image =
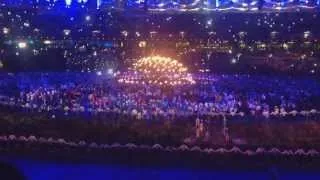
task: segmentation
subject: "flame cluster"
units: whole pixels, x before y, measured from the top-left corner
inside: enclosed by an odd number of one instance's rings
[[[167,85],[172,86],[179,85],[194,84],[195,82],[192,77],[187,71],[189,70],[176,60],[168,57],[154,56],[142,58],[133,64],[132,72],[128,72],[123,74],[118,80],[120,83],[133,84],[147,84],[163,86]]]

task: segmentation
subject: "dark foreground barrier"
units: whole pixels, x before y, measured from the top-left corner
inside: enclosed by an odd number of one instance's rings
[[[206,167],[235,168],[269,167],[274,165],[281,166],[303,168],[317,168],[320,163],[320,154],[318,150],[314,149],[284,149],[272,148],[266,149],[262,147],[254,149],[246,149],[237,147],[227,148],[201,148],[197,146],[191,147],[183,145],[177,147],[167,146],[156,144],[152,146],[144,145],[138,145],[130,143],[123,145],[118,143],[110,144],[105,144],[89,143],[84,141],[76,142],[67,141],[63,139],[43,138],[38,138],[34,136],[25,137],[23,136],[17,137],[13,134],[8,136],[0,136],[0,147],[3,154],[8,155],[33,157],[35,158],[77,162],[77,161],[94,162],[108,162],[126,164],[151,165],[179,166]]]

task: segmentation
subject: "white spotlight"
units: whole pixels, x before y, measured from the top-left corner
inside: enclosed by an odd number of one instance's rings
[[[53,43],[49,40],[44,40],[43,43],[47,45]]]
[[[67,29],[63,30],[64,35],[67,36],[70,34],[71,30],[70,30]]]
[[[103,75],[102,74],[102,73],[103,72],[99,71],[95,73],[99,76]]]
[[[233,58],[231,61],[232,64],[236,64],[237,62],[236,58]]]
[[[90,21],[91,19],[91,18],[88,14],[85,18],[86,21]]]
[[[25,42],[19,42],[18,45],[19,48],[22,49],[26,48],[27,47],[27,43]]]
[[[112,73],[113,75],[113,69],[111,68],[110,67],[107,71],[107,73],[111,75]]]
[[[4,27],[3,30],[3,34],[8,34],[9,32],[9,28]]]

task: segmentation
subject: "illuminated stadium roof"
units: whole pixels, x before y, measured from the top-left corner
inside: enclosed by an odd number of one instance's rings
[[[279,11],[284,10],[292,10],[303,9],[308,10],[317,9],[320,4],[320,0],[312,0],[308,1],[304,0],[285,0],[281,1],[271,0],[251,0],[247,1],[241,0],[127,0],[123,1],[117,0],[28,0],[6,0],[0,5],[5,6],[29,6],[38,7],[45,6],[50,8],[59,7],[76,8],[74,7],[87,8],[95,8],[100,9],[104,8],[127,9],[145,9],[145,10],[161,12],[168,11],[189,12],[212,11],[248,11],[269,10]]]

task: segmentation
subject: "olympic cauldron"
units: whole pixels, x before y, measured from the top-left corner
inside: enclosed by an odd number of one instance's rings
[[[119,75],[118,80],[119,83],[132,84],[153,85],[160,86],[169,86],[186,85],[195,84],[195,81],[190,73],[187,72],[188,70],[183,64],[174,59],[168,57],[154,56],[145,57],[140,59],[135,63],[134,63],[132,68],[126,72]]]

